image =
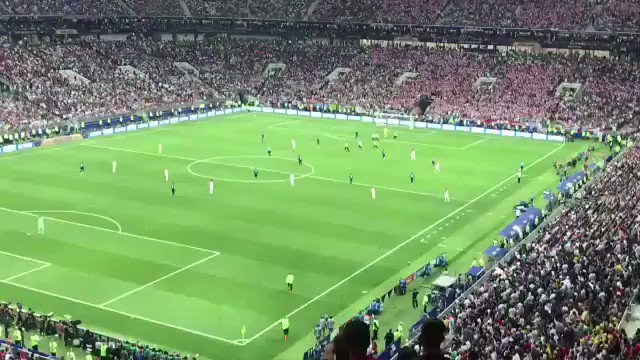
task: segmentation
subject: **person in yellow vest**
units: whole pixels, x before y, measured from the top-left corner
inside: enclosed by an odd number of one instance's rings
[[[106,359],[107,355],[108,346],[106,342],[102,342],[100,346],[100,359]]]
[[[58,335],[56,334],[50,339],[49,344],[49,353],[55,357],[57,354],[58,343],[57,340]]]
[[[31,347],[34,352],[38,352],[39,351],[39,347],[40,337],[35,333],[30,336],[31,346]]]
[[[20,328],[18,327],[17,326],[13,332],[13,339],[15,344],[19,346],[21,346],[23,345],[22,340],[22,332]]]
[[[67,360],[74,360],[76,359],[75,354],[72,350],[73,349],[69,348],[66,354],[64,359]]]
[[[484,268],[484,264],[485,265],[483,257],[480,257],[478,261],[479,266],[482,268]]]

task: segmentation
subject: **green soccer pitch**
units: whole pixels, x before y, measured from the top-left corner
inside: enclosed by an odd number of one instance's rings
[[[20,302],[41,312],[54,312],[59,317],[67,314],[94,330],[213,359],[301,358],[303,350],[310,345],[309,335],[320,314],[333,314],[340,323],[373,298],[397,283],[398,278],[444,252],[454,268],[464,269],[492,240],[513,217],[513,205],[558,184],[552,165],[555,160],[566,161],[589,145],[585,142],[559,143],[477,134],[390,127],[389,138],[380,142],[388,157],[372,147],[371,134],[383,134],[382,128],[373,124],[280,115],[243,113],[25,151],[0,156],[0,259],[1,299]],[[291,321],[291,338],[285,343],[278,320],[287,315]],[[295,275],[294,293],[288,294],[284,278],[289,272]],[[523,183],[517,184],[515,174],[522,160],[525,164]],[[45,216],[45,235],[38,235],[37,216]],[[433,156],[441,163],[441,173],[435,173],[430,162]],[[354,135],[358,130],[365,149],[359,150]],[[209,178],[215,178],[215,195],[209,195]],[[443,202],[444,188],[450,188],[451,202]],[[410,151],[416,148],[417,160],[410,160]],[[79,175],[80,162],[85,163],[86,173]],[[289,173],[295,174],[295,186],[289,184]],[[376,187],[377,199],[371,199],[371,187]],[[117,173],[111,173],[113,160],[117,161]],[[415,185],[410,184],[409,173],[415,173]],[[169,170],[169,183],[164,180],[164,168]],[[171,182],[176,186],[176,196],[171,197]],[[243,325],[247,330],[244,341],[240,335]],[[273,147],[273,156],[267,156],[267,146]],[[297,155],[302,155],[303,165],[297,164]],[[292,150],[291,139],[297,143],[297,150]],[[351,152],[343,150],[348,141]]]

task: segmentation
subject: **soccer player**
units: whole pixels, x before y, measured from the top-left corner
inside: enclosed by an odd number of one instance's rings
[[[269,147],[267,148],[268,156],[271,156],[272,151],[271,147]]]
[[[265,136],[263,132],[261,135],[261,143],[264,143]]]
[[[444,197],[444,201],[446,202],[450,202],[449,192],[448,188],[449,187],[445,188]]]
[[[345,142],[345,151],[350,152],[349,145],[348,141],[346,144]]]
[[[290,182],[291,186],[294,186],[295,177],[293,173],[290,173]]]
[[[398,136],[397,132],[394,132],[393,137],[395,139],[399,138],[398,137]]]
[[[432,158],[432,167],[435,167],[436,162],[435,158]]]
[[[298,155],[298,162],[299,166],[301,166],[303,162],[301,157],[302,156]]]
[[[169,174],[168,169],[165,169],[164,171],[165,181],[168,182],[169,178]]]
[[[359,149],[362,150],[363,150],[363,145],[362,141],[358,141],[357,144]]]
[[[44,220],[43,216],[39,216],[38,219],[38,234],[43,235],[44,235]]]
[[[286,282],[289,294],[290,293],[292,293],[293,289],[294,274],[288,274],[286,278]]]
[[[172,182],[171,191],[171,195],[172,197],[175,196],[175,182]]]
[[[371,196],[374,201],[376,198],[376,192],[375,187],[372,187],[371,190]]]
[[[520,170],[523,171],[524,169],[524,161],[521,161],[520,166]]]
[[[375,149],[379,149],[379,146],[377,141],[374,141],[373,144],[373,148]]]
[[[213,195],[214,193],[214,182],[213,178],[211,178],[209,184],[209,194]]]
[[[519,169],[517,172],[517,182],[520,183],[521,183],[522,174],[522,170]]]
[[[353,184],[353,176],[351,172],[349,175],[349,183],[352,184]]]
[[[258,175],[258,169],[254,168],[253,171],[254,178],[257,179]]]
[[[295,152],[296,148],[296,143],[294,139],[291,140],[292,150],[294,150]]]
[[[440,169],[440,163],[438,160],[435,164],[434,172],[438,172],[442,171]]]
[[[289,330],[289,328],[290,324],[288,319],[287,318],[283,318],[281,321],[282,329],[283,329],[284,339],[286,341],[288,340]]]
[[[410,182],[412,186],[414,183],[415,177],[413,172],[411,172],[410,175]]]
[[[384,149],[382,149],[381,156],[382,154],[382,158],[383,160],[386,159],[386,154]]]
[[[81,160],[80,169],[80,175],[83,175],[84,174],[85,166],[84,168],[84,164]]]
[[[416,152],[415,148],[413,149],[412,150],[410,154],[410,160],[411,160],[415,161],[416,159]]]
[[[355,133],[355,138],[357,139],[359,135],[359,133],[357,130]]]
[[[318,149],[320,146],[320,140],[318,136],[316,139],[316,145]]]
[[[158,145],[158,153],[161,154],[162,154],[162,151],[163,147],[161,143]]]
[[[114,174],[116,173],[117,163],[114,159],[112,162],[112,173]]]
[[[388,136],[388,129],[385,125],[385,128],[383,130],[383,134],[384,138],[387,138]]]

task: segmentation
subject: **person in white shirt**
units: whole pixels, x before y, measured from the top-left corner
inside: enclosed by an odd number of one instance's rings
[[[376,191],[375,187],[372,187],[371,190],[371,195],[372,199],[374,199],[375,201],[376,197]]]
[[[209,194],[213,195],[214,193],[214,180],[212,179],[210,179],[209,186]]]
[[[163,147],[161,143],[158,145],[158,153],[161,154],[162,154],[162,149]]]
[[[416,160],[416,150],[414,149],[413,148],[410,154],[410,160]]]
[[[290,182],[291,186],[294,186],[295,177],[293,173],[290,173]]]
[[[296,148],[296,143],[294,139],[291,140],[292,150],[294,150],[295,152]]]
[[[114,174],[116,173],[117,163],[114,159],[112,162],[112,173]]]
[[[164,171],[165,181],[168,182],[169,178],[169,174],[168,169],[165,169]]]
[[[444,201],[446,202],[450,202],[449,192],[448,188],[445,188],[444,197]]]
[[[434,172],[440,172],[440,162],[438,162],[440,161],[436,162]]]

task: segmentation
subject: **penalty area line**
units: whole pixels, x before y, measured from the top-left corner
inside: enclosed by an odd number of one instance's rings
[[[423,234],[464,210],[472,204],[489,194],[497,188],[512,180],[516,176],[515,174],[508,177],[504,180],[476,197],[436,222],[432,224],[386,252],[375,259],[368,264],[357,270],[347,277],[316,296],[299,307],[295,309],[283,317],[289,318],[340,286],[371,267],[380,261],[416,239],[420,238]],[[525,170],[530,168],[553,154],[566,145],[564,143],[540,158],[525,168]],[[245,344],[249,343],[281,323],[279,320],[266,328],[247,340]]]
[[[98,309],[103,310],[131,318],[151,323],[157,325],[171,328],[195,335],[221,341],[238,346],[243,346],[247,344],[247,342],[241,342],[237,340],[232,340],[194,330],[152,319],[118,310],[108,307],[95,304],[89,302],[66,296],[35,288],[7,280],[0,280],[0,282],[34,292],[69,301],[75,303]]]

